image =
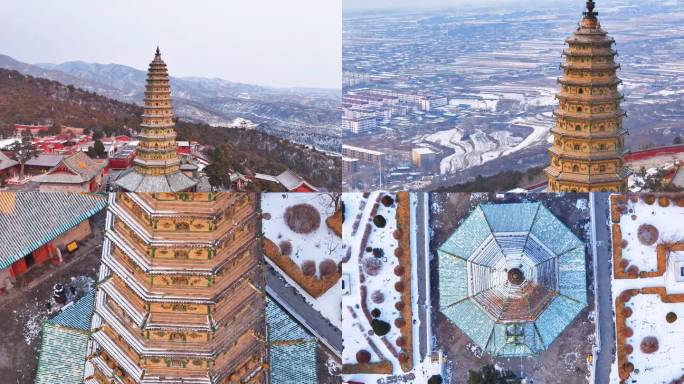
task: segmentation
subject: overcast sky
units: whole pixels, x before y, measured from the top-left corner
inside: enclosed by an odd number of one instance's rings
[[[78,60],[103,63],[118,63],[145,70],[158,43],[171,74],[177,76],[217,77],[232,81],[263,85],[335,88],[341,88],[341,0],[126,0],[104,1],[82,0],[0,0],[0,52],[23,62],[60,62]]]

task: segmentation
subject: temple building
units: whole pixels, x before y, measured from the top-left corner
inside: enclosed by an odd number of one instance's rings
[[[560,334],[587,305],[585,244],[541,203],[518,203],[514,204],[482,204],[475,208],[450,237],[438,249],[439,303],[440,311],[478,346],[494,357],[532,356],[547,350]]]
[[[263,262],[257,238],[260,228],[258,213],[258,200],[254,194],[238,193],[124,193],[110,194],[103,253],[85,369],[85,383],[266,383],[268,375]]]
[[[134,161],[134,165],[130,170],[123,172],[115,182],[120,189],[132,192],[178,192],[194,190],[197,180],[191,178],[181,171],[181,159],[177,152],[176,135],[174,127],[168,71],[165,63],[162,58],[158,47],[154,58],[149,67],[144,102],[144,111],[142,117],[141,131],[138,137],[140,142],[137,148],[137,155]]]
[[[601,27],[597,17],[598,13],[594,11],[595,3],[588,0],[586,10],[578,28],[571,37],[567,39],[568,49],[564,51],[565,61],[561,66],[564,75],[559,79],[560,91],[557,96],[559,106],[555,113],[556,117],[556,125],[551,130],[553,137],[553,144],[550,150],[551,163],[545,170],[549,180],[548,190],[555,192],[580,192],[625,191],[627,187],[627,179],[631,172],[624,164],[624,137],[627,132],[622,125],[624,113],[619,104],[623,98],[617,88],[621,81],[616,75],[619,66],[614,59],[617,53],[613,48],[614,41]]]

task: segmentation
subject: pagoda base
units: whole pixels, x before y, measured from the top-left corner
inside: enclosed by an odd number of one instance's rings
[[[195,188],[197,181],[180,172],[176,172],[171,174],[155,176],[142,174],[135,171],[135,169],[131,169],[122,173],[115,182],[118,187],[129,192],[177,192],[190,191]]]

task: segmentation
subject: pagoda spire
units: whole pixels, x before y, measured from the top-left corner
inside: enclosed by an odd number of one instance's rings
[[[181,160],[177,152],[176,135],[174,127],[171,95],[167,65],[163,60],[158,45],[154,57],[149,66],[145,94],[141,128],[138,136],[139,143],[133,169],[122,174],[115,183],[122,189],[132,192],[174,192],[192,190],[198,182],[180,171]]]
[[[584,13],[585,18],[586,17],[590,17],[595,18],[599,13],[594,11],[595,7],[595,2],[592,0],[588,0],[586,3],[586,9],[587,9]]]

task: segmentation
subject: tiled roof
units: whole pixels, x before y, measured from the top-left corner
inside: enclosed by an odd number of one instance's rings
[[[51,170],[46,174],[35,177],[34,180],[41,183],[74,183],[78,184],[90,181],[92,179],[98,174],[99,174],[106,165],[105,162],[99,163],[94,161],[83,152],[78,152],[71,156],[64,158],[58,165],[63,164],[73,173],[69,174],[64,172],[55,172],[55,169]]]
[[[64,155],[52,154],[41,154],[36,157],[30,159],[24,164],[28,166],[53,167],[56,166],[62,159]]]
[[[40,352],[35,384],[51,384],[82,383],[84,371],[86,350],[89,337],[88,333],[83,331],[69,328],[47,322],[43,324]]]
[[[194,187],[198,182],[190,178],[180,171],[172,174],[160,176],[156,176],[144,175],[134,171],[136,169],[131,169],[122,173],[116,181],[116,185],[125,190],[131,192],[175,192],[186,191]]]
[[[10,168],[18,164],[18,162],[9,158],[9,157],[4,154],[4,153],[0,152],[0,171],[1,171],[5,169]]]
[[[50,193],[28,192],[16,193],[0,192],[0,231],[3,235],[3,240],[0,244],[0,269],[6,268],[13,263],[74,227],[103,209],[107,203],[104,197],[97,195],[66,193]]]
[[[48,320],[47,323],[58,325],[80,330],[87,331],[90,329],[91,321],[94,309],[95,290],[92,290],[83,297],[69,306],[65,308],[56,316]]]
[[[270,299],[267,299],[266,312],[266,317],[269,335],[270,377],[272,383],[285,384],[317,384],[316,363],[317,339],[311,335],[277,304]]]
[[[541,203],[521,203],[517,204],[482,204],[475,208],[438,250],[440,290],[439,305],[442,312],[480,347],[495,356],[523,356],[536,354],[547,348],[587,304],[586,291],[586,267],[584,243]],[[518,284],[511,282],[508,273],[514,269],[521,271],[524,277]]]

